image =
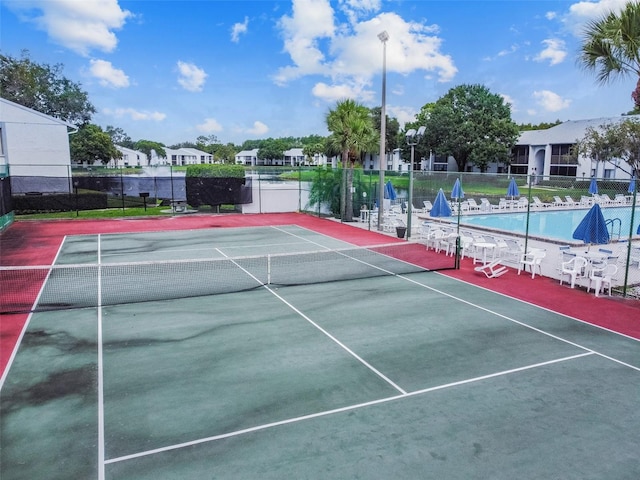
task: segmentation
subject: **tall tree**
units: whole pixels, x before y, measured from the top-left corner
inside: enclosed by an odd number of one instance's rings
[[[227,143],[226,145],[216,144],[211,146],[212,152],[216,161],[227,164],[235,164],[235,156],[238,151],[233,143]]]
[[[348,99],[338,102],[334,110],[330,110],[326,117],[327,126],[331,134],[326,141],[329,149],[336,149],[341,152],[343,173],[343,187],[341,191],[341,217],[346,221],[353,221],[353,199],[351,194],[353,185],[353,173],[354,163],[359,161],[361,152],[373,152],[378,144],[375,128],[372,121],[371,112],[368,108],[353,100]]]
[[[606,84],[614,78],[629,75],[635,76],[638,80],[632,95],[634,102],[634,112],[640,112],[640,2],[633,1],[626,4],[625,8],[618,13],[611,11],[600,19],[589,23],[585,28],[583,35],[583,42],[578,61],[585,69],[596,72],[597,80],[602,84]]]
[[[312,165],[317,165],[317,155],[321,155],[325,149],[324,141],[317,141],[319,142],[306,144],[303,148],[303,155],[308,159],[308,163]]]
[[[123,129],[119,127],[115,127],[108,125],[105,130],[105,131],[110,137],[113,143],[120,146],[132,149],[134,148],[135,142],[125,133]]]
[[[166,152],[162,143],[146,140],[138,140],[134,145],[134,149],[138,150],[146,154],[150,161],[152,157],[152,151],[155,151],[156,155],[160,157],[166,157]]]
[[[580,155],[597,162],[609,162],[617,166],[616,159],[621,159],[629,165],[630,169],[625,173],[636,174],[640,171],[640,122],[630,119],[625,119],[621,121],[604,124],[596,128],[592,127],[587,128],[583,138],[577,141],[571,155],[571,159],[577,162]]]
[[[284,151],[288,149],[288,145],[286,141],[282,139],[276,139],[270,138],[263,141],[259,149],[257,154],[258,158],[263,159],[269,161],[269,164],[273,164],[273,160],[279,160],[284,158]]]
[[[89,122],[96,111],[95,107],[89,102],[87,93],[81,89],[81,85],[73,82],[62,75],[63,66],[59,64],[52,66],[45,64],[40,65],[31,61],[28,52],[23,50],[21,59],[14,58],[8,55],[0,54],[0,96],[6,99],[48,115],[62,119],[75,125],[81,125]]]
[[[492,93],[483,85],[461,85],[453,88],[436,102],[424,107],[417,116],[417,125],[424,125],[426,129],[424,143],[437,154],[454,156],[459,172],[465,171],[469,161],[484,173],[491,162],[509,162],[510,152],[518,137],[519,132],[516,124],[512,121],[510,107],[501,96]]]
[[[98,162],[106,164],[112,159],[121,157],[121,153],[115,147],[109,135],[105,132],[99,126],[91,124],[85,124],[79,128],[78,132],[70,137],[70,152],[71,160],[76,163],[81,164],[85,163],[90,165]]]

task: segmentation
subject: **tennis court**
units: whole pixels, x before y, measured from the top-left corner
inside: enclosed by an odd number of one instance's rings
[[[66,237],[43,285],[18,350],[1,387],[2,434],[1,479],[127,479],[440,478],[453,479],[488,478],[637,479],[640,475],[640,414],[636,405],[640,389],[640,346],[639,341],[424,269],[413,262],[425,247],[406,243],[364,249],[296,225]]]

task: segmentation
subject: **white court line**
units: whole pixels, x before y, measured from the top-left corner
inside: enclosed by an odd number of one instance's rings
[[[403,394],[348,406],[301,416],[257,426],[223,434],[203,438],[187,442],[172,445],[106,460],[106,464],[116,463],[201,444],[268,429],[275,427],[350,411],[400,400],[436,391],[507,375],[566,361],[572,360],[591,355],[591,351],[579,354],[508,370],[464,380],[427,388]]]
[[[640,367],[634,366],[585,346],[545,331],[541,329],[492,310],[438,289],[401,275],[395,275],[397,277],[450,298],[509,321],[564,343],[571,345],[609,360],[637,371],[640,371]],[[519,301],[518,298],[513,300]],[[552,311],[553,313],[560,314]]]
[[[0,391],[1,391],[16,356],[19,348],[22,343],[25,334],[31,321],[36,306],[37,306],[51,273],[51,269],[50,268],[43,281],[39,291],[31,307],[31,310],[26,319],[18,338],[14,344],[13,350],[9,358],[2,376],[0,379]],[[55,265],[61,253],[64,244],[68,236],[64,236],[60,244],[57,252],[51,265]]]
[[[105,480],[105,437],[104,414],[104,387],[103,364],[103,350],[102,297],[101,292],[102,288],[101,273],[101,266],[102,262],[101,255],[101,235],[98,234],[97,256],[98,260],[97,289],[98,298],[97,305],[97,343],[98,347],[97,358],[98,382],[98,477],[99,480]]]
[[[297,308],[283,298],[267,285],[263,284],[261,281],[231,258],[232,262],[253,279],[277,298],[321,332],[353,357],[402,394],[407,394],[404,390],[375,368],[358,355],[343,343],[320,326]],[[223,256],[225,254],[220,251]]]

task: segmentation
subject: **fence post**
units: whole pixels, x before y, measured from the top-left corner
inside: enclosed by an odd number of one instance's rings
[[[631,215],[629,234],[627,242],[627,257],[625,267],[625,271],[623,287],[623,297],[626,297],[627,293],[628,285],[628,280],[631,257],[632,240],[633,234],[634,220],[636,208],[636,203],[637,187],[633,192],[632,200]]]

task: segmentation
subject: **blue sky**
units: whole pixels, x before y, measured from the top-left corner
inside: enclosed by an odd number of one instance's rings
[[[401,122],[411,121],[423,105],[435,101],[458,84],[482,84],[512,104],[512,119],[518,123],[534,123],[617,116],[632,109],[631,93],[637,80],[625,77],[604,87],[576,64],[584,24],[624,5],[625,0],[573,1],[504,0],[500,1],[358,0],[230,0],[0,0],[1,51],[17,58],[25,48],[36,63],[64,64],[63,75],[81,85],[98,111],[91,121],[103,127],[110,125],[122,128],[133,140],[145,139],[170,144],[194,140],[200,135],[215,135],[220,142],[240,144],[249,139],[327,135],[325,115],[341,99],[352,98],[370,107],[381,105],[383,47],[376,35],[387,30],[387,113]]]

